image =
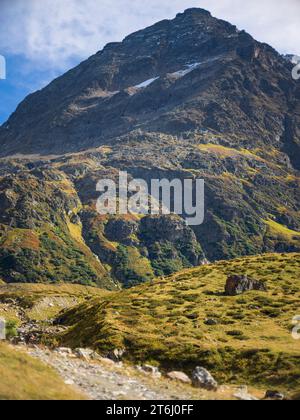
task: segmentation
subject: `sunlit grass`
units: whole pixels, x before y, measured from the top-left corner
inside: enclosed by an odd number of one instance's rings
[[[279,386],[285,389],[296,389],[300,383],[300,342],[293,339],[291,334],[293,317],[298,314],[300,305],[300,254],[273,254],[262,256],[241,258],[231,261],[222,261],[214,264],[183,271],[168,278],[162,278],[127,291],[111,294],[108,299],[97,299],[72,310],[65,315],[65,322],[73,327],[62,339],[65,344],[85,346],[91,346],[104,353],[114,348],[127,348],[127,359],[134,361],[154,361],[163,367],[182,368],[188,371],[196,364],[205,364],[221,381],[247,381],[256,386],[262,383]],[[237,297],[228,297],[224,295],[224,288],[227,276],[231,274],[247,274],[257,280],[266,281],[268,292],[249,292]]]
[[[84,399],[81,395],[65,385],[62,379],[51,369],[39,361],[32,358],[26,354],[4,343],[0,343],[0,400],[73,400]]]

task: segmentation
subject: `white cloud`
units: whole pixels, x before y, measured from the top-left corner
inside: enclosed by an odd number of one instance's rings
[[[75,58],[86,58],[100,49],[108,42],[121,40],[128,34],[151,24],[165,17],[171,18],[179,11],[191,6],[196,6],[200,3],[196,0],[173,0],[172,2],[163,0],[149,0],[144,6],[141,0],[11,0],[1,0],[1,10],[0,25],[1,29],[0,50],[15,54],[23,54],[31,61],[36,61],[47,66],[64,67]]]
[[[235,24],[242,29],[245,29],[258,40],[264,42],[268,43],[282,53],[300,53],[300,0],[253,0],[249,1],[241,0],[199,0],[204,8],[208,8],[214,15]]]
[[[252,0],[247,3],[243,0],[149,0],[145,2],[139,0],[1,0],[1,8],[0,25],[1,29],[0,46],[0,53],[21,54],[32,63],[38,63],[39,68],[43,68],[63,70],[78,60],[86,58],[100,49],[108,42],[121,40],[130,33],[165,18],[171,18],[188,7],[203,7],[209,10],[216,16],[230,21],[239,27],[244,28],[258,39],[269,43],[282,52],[300,53],[299,19],[300,13],[300,0]]]

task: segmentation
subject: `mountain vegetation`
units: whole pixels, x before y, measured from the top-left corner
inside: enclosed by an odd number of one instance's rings
[[[206,366],[221,383],[246,383],[256,387],[265,386],[278,388],[285,392],[296,392],[300,385],[300,373],[299,342],[292,337],[293,319],[299,307],[300,297],[300,285],[299,280],[300,254],[267,254],[262,256],[242,258],[182,271],[167,278],[161,278],[152,283],[148,283],[129,290],[110,294],[107,298],[97,298],[69,310],[58,316],[58,322],[70,328],[60,336],[60,342],[71,347],[92,347],[104,355],[115,349],[125,349],[124,358],[132,362],[148,362],[166,369],[183,370],[190,374],[196,365]],[[265,282],[267,291],[250,291],[238,296],[225,296],[225,286],[227,277],[233,274],[246,274],[255,279]]]

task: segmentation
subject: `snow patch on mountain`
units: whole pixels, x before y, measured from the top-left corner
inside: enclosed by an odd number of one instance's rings
[[[137,89],[142,89],[147,87],[151,85],[154,82],[160,78],[158,77],[154,77],[156,78],[152,78],[145,81],[133,87]]]
[[[189,64],[185,66],[186,68],[173,73],[172,72],[172,76],[181,77],[183,77],[191,72],[197,68],[202,64],[200,63],[192,63],[194,64]]]

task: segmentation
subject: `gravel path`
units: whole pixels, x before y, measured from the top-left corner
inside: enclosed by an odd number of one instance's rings
[[[188,399],[195,399],[194,393],[182,386],[160,378],[149,375],[142,374],[133,368],[104,359],[103,362],[95,362],[78,359],[72,354],[65,354],[58,351],[52,351],[42,348],[36,347],[34,348],[28,348],[28,353],[32,356],[39,359],[56,370],[68,385],[76,387],[79,391],[90,399],[95,400],[165,400]],[[197,399],[204,398],[199,395]]]

